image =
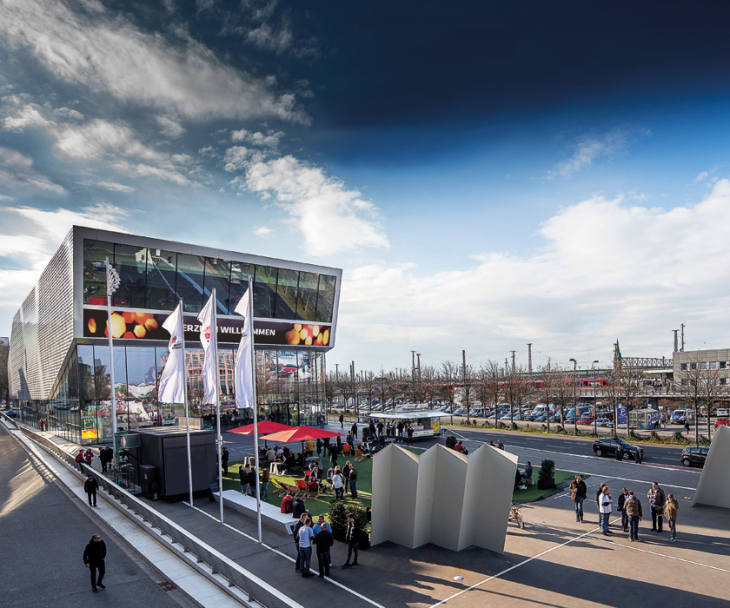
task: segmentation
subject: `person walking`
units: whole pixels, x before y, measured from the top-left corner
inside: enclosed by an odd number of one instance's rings
[[[618,462],[623,460],[623,451],[622,447],[620,443],[618,443],[618,444],[615,451],[615,458]]]
[[[223,446],[221,460],[222,470],[223,476],[228,476],[228,466],[230,454],[227,448]]]
[[[352,464],[349,474],[349,482],[351,495],[353,499],[358,499],[357,486],[357,469]]]
[[[349,476],[351,471],[353,467],[352,466],[351,461],[346,461],[345,465],[342,470],[342,475],[344,479],[344,494],[348,493],[349,489]]]
[[[678,514],[679,505],[673,494],[669,492],[664,507],[664,516],[666,517],[670,532],[669,542],[675,542],[677,537],[676,530],[676,522]]]
[[[409,445],[413,446],[413,429],[411,425],[409,425],[407,429],[407,445]]]
[[[651,488],[648,492],[647,495],[651,509],[652,519],[652,530],[659,533],[663,532],[663,523],[662,519],[666,497],[665,493],[659,486],[658,482],[654,481]]]
[[[306,524],[299,529],[298,533],[299,543],[300,565],[302,577],[307,578],[313,576],[313,575],[310,571],[312,552],[312,541],[314,537],[314,533],[312,527],[310,527],[311,519],[307,519]]]
[[[96,507],[97,505],[96,493],[99,487],[98,483],[92,474],[89,474],[84,484],[84,491],[87,493],[89,505],[90,506]],[[93,499],[93,505],[92,502],[92,497]]]
[[[346,562],[341,566],[343,569],[358,565],[358,546],[360,535],[360,529],[358,520],[353,513],[348,513],[347,518],[348,522],[346,532],[346,541],[348,545],[348,552]],[[354,553],[354,560],[351,562],[350,560]]]
[[[320,528],[312,541],[316,547],[319,572],[319,577],[323,578],[330,575],[331,556],[330,552],[331,548],[334,544],[334,540],[328,524],[323,518],[319,524]]]
[[[344,415],[342,414],[339,415],[339,421],[342,429],[343,427],[344,429]]]
[[[571,497],[575,504],[575,508],[576,522],[582,523],[583,519],[583,505],[584,501],[587,496],[587,487],[585,483],[582,479],[581,475],[576,475],[574,480],[570,485]]]
[[[355,439],[359,438],[357,434],[358,432],[357,422],[354,422],[351,428],[351,432],[353,436],[354,440]]]
[[[690,421],[686,420],[684,426],[685,433],[689,434],[690,432],[690,427],[689,422]]]
[[[618,497],[617,511],[621,513],[622,517],[622,530],[627,533],[628,530],[628,515],[625,509],[625,503],[629,496],[629,491],[625,486],[622,490],[622,494]]]
[[[603,535],[608,535],[613,533],[609,529],[609,520],[612,509],[612,501],[609,492],[608,486],[604,486],[602,494],[599,497],[599,509],[601,521],[601,527]]]
[[[98,588],[104,589],[103,579],[105,574],[105,560],[107,553],[105,544],[99,534],[94,534],[85,548],[83,554],[83,561],[86,567],[90,569],[90,574],[92,591],[96,592]]]
[[[402,442],[403,441],[403,437],[404,425],[402,421],[397,422],[397,436],[396,441]]]
[[[596,502],[598,509],[599,516],[598,523],[599,527],[601,524],[601,518],[600,513],[601,499],[604,489],[607,485],[606,483],[602,482],[599,487],[596,493]]]
[[[629,537],[630,541],[638,541],[638,533],[639,523],[643,517],[642,506],[640,500],[635,495],[633,491],[631,491],[624,504],[624,511],[628,517],[629,527]]]

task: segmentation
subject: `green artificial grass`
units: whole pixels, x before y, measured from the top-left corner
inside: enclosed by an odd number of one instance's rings
[[[513,503],[523,503],[536,501],[551,496],[563,490],[559,487],[562,482],[574,479],[575,473],[567,471],[557,470],[554,471],[554,476],[556,487],[546,490],[538,490],[537,483],[539,468],[533,469],[533,485],[527,487],[524,491],[516,488],[513,493]]]

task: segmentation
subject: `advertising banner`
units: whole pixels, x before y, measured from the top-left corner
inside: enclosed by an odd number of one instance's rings
[[[331,325],[254,319],[254,345],[261,345],[307,347],[329,347],[331,337]],[[141,340],[156,340],[168,342],[170,335],[162,326],[170,313],[163,314],[123,310],[112,310],[112,333],[114,339]],[[104,309],[84,308],[84,319],[83,334],[84,338],[108,338],[107,313]],[[219,343],[239,344],[243,325],[243,319],[217,318],[217,337]],[[198,343],[200,338],[200,324],[195,314],[184,314],[183,323],[186,343]]]

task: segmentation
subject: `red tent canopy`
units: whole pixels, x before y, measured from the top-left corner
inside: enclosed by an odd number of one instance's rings
[[[330,438],[339,436],[343,436],[342,434],[324,430],[314,427],[301,426],[287,429],[263,437],[264,440],[282,443]]]
[[[282,431],[293,430],[296,428],[283,424],[265,420],[257,422],[259,435],[274,433]],[[254,424],[250,424],[232,429],[228,432],[250,435],[254,434]]]

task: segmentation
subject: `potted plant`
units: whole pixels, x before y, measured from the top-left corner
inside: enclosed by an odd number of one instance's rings
[[[538,476],[538,489],[543,490],[549,489],[555,487],[555,481],[554,476],[555,464],[553,460],[546,459],[541,462],[541,467]]]

